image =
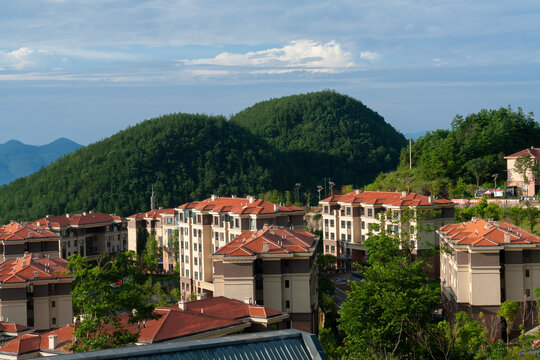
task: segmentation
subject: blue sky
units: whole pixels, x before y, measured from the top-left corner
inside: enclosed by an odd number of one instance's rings
[[[30,144],[44,144],[62,136],[86,145],[146,119],[173,112],[192,112],[231,115],[261,100],[293,94],[330,89],[355,97],[380,114],[399,131],[410,132],[447,128],[455,115],[508,105],[539,113],[540,97],[540,1],[394,1],[387,0],[339,1],[231,1],[1,0],[0,8],[0,143],[14,138]]]

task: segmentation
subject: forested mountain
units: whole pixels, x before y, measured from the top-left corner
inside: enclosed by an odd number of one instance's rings
[[[142,122],[110,137],[69,154],[34,174],[0,187],[0,224],[12,220],[31,220],[49,214],[53,215],[91,210],[117,214],[125,216],[148,209],[151,186],[155,188],[158,206],[176,206],[186,201],[201,199],[213,193],[220,195],[256,195],[272,189],[292,190],[297,181],[304,185],[303,191],[313,192],[324,176],[332,177],[338,185],[352,183],[362,185],[375,179],[369,175],[397,166],[397,156],[405,139],[379,116],[354,99],[331,92],[323,92],[269,101],[279,114],[273,120],[270,107],[263,102],[264,113],[256,111],[257,105],[235,116],[232,122],[223,117],[187,114],[174,114]],[[249,113],[262,122],[276,121],[274,136],[260,136],[246,129],[251,127]]]
[[[330,91],[290,96],[261,102],[244,110],[232,117],[230,121],[250,130],[254,134],[261,137],[284,153],[283,159],[289,162],[288,167],[304,185],[310,186],[321,182],[322,177],[332,177],[335,183],[361,185],[370,182],[379,172],[394,169],[398,161],[400,150],[406,143],[404,136],[398,132],[379,115],[355,99]]]
[[[42,167],[46,166],[63,155],[67,154],[80,148],[80,145],[68,139],[60,138],[48,144],[39,146],[25,144],[16,140],[12,140],[0,145],[0,184],[6,184],[15,179],[33,173]]]
[[[402,190],[409,188],[413,191],[445,196],[458,197],[466,195],[485,182],[494,187],[494,176],[496,173],[499,186],[506,180],[506,162],[503,157],[532,146],[540,147],[540,125],[534,119],[532,113],[526,114],[520,109],[515,111],[509,107],[496,110],[482,110],[464,117],[459,114],[453,119],[451,129],[429,132],[412,144],[412,171],[409,170],[409,147],[402,149],[400,164],[397,171],[380,175],[368,189]]]

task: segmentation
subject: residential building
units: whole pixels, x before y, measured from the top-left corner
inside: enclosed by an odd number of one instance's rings
[[[264,331],[274,328],[282,330],[288,315],[260,306],[249,305],[240,301],[220,297],[186,303],[182,302],[175,306],[156,308],[155,312],[161,316],[157,319],[146,321],[142,323],[129,325],[125,314],[120,316],[121,323],[131,331],[140,331],[136,345],[144,345],[165,342],[173,342],[205,339],[241,333]],[[73,342],[74,327],[70,324],[58,329],[42,333],[25,334],[5,343],[0,349],[0,359],[19,359],[58,355],[70,353],[69,347]]]
[[[535,296],[534,289],[540,286],[540,237],[508,223],[474,218],[471,221],[447,225],[439,229],[441,244],[451,251],[441,253],[441,288],[445,313],[450,315],[458,311],[465,311],[471,314],[483,313],[494,319],[502,302],[509,300],[516,301],[526,306],[525,322],[529,324],[536,322],[536,312],[532,302],[540,298]],[[518,315],[520,324],[523,312]]]
[[[211,254],[230,242],[236,237],[249,230],[253,231],[262,229],[266,226],[271,225],[282,226],[290,229],[303,230],[305,209],[293,206],[283,206],[249,196],[246,198],[212,196],[204,201],[189,202],[177,208],[180,250],[180,283],[183,296],[195,294],[200,297],[211,296],[214,291]]]
[[[179,258],[178,237],[178,223],[176,214],[174,208],[165,209],[161,209],[152,210],[145,213],[140,213],[132,215],[127,218],[128,222],[128,249],[139,253],[144,250],[144,244],[139,237],[141,236],[141,231],[146,231],[145,237],[153,232],[159,247],[163,249],[163,269],[167,271],[173,271]],[[176,234],[176,241],[174,238],[173,234]]]
[[[96,261],[99,255],[103,253],[108,254],[127,250],[127,220],[123,217],[96,212],[89,211],[81,214],[68,214],[57,216],[47,216],[33,222],[34,225],[44,227],[53,232],[61,236],[61,257],[66,259],[73,254],[79,254],[87,257],[88,261]]]
[[[34,254],[30,254],[14,259],[10,259],[0,263],[0,318],[26,326],[32,327],[36,330],[43,330],[63,326],[72,322],[72,310],[71,287],[73,279],[68,273],[66,260],[57,258],[41,257]]]
[[[316,312],[318,301],[316,259],[316,248],[319,238],[313,234],[303,231],[295,231],[276,226],[270,226],[261,230],[247,231],[238,236],[234,240],[211,255],[214,271],[214,296],[224,296],[242,301],[252,302],[289,314],[291,327],[310,332],[317,332],[317,321]]]
[[[539,193],[540,187],[540,177],[534,175],[531,168],[527,172],[527,176],[528,182],[525,182],[523,175],[517,172],[514,167],[517,159],[522,156],[527,155],[533,160],[534,164],[540,164],[540,148],[536,148],[532,147],[504,157],[507,161],[507,188],[511,190],[511,194],[524,196],[527,197],[532,197]]]
[[[435,198],[414,193],[400,192],[385,192],[356,190],[348,194],[331,196],[321,201],[323,224],[323,237],[324,253],[336,256],[338,260],[337,267],[342,270],[350,271],[352,267],[352,262],[362,262],[367,260],[366,248],[362,245],[371,233],[376,233],[371,227],[372,223],[394,234],[414,231],[410,236],[414,243],[414,252],[418,253],[439,244],[439,240],[435,230],[454,221],[454,210],[455,204],[448,200]],[[404,212],[411,210],[418,214],[418,210],[424,210],[425,218],[420,221],[424,231],[418,231],[418,218],[405,216]],[[432,264],[431,277],[438,277],[439,258],[436,256],[431,259]],[[382,214],[386,215],[381,218]]]
[[[153,360],[157,358],[164,360],[191,359],[205,359],[224,360],[233,359],[256,360],[327,360],[316,335],[306,333],[298,330],[288,329],[289,330],[272,331],[263,333],[234,335],[216,338],[167,343],[161,343],[142,346],[130,346],[105,350],[62,355],[59,359],[66,360],[77,360],[86,359],[90,360],[127,359]],[[37,335],[24,341],[0,348],[0,359],[12,360],[44,356],[59,355],[58,351],[48,350],[48,346],[53,347],[56,340],[53,334],[48,339]],[[41,343],[41,350],[30,350],[26,353],[18,352],[16,346],[20,349],[37,349]]]
[[[30,252],[36,255],[46,256],[54,258],[60,257],[60,236],[56,233],[52,232],[45,228],[32,224],[24,223],[20,223],[12,221],[11,223],[0,227],[0,262],[10,259],[15,259],[21,257]]]

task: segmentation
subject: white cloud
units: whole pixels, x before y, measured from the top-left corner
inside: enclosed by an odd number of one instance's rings
[[[360,56],[362,59],[369,60],[373,60],[379,57],[379,54],[375,53],[376,52],[366,51],[362,51],[361,53],[360,51]]]
[[[29,66],[33,64],[32,55],[36,52],[32,49],[27,47],[20,47],[22,48],[5,53],[0,52],[0,59],[4,64],[8,66],[19,70]]]
[[[349,52],[345,51],[339,43],[332,41],[325,43],[320,43],[310,40],[296,40],[280,48],[274,48],[258,51],[253,51],[242,54],[238,54],[226,52],[221,53],[213,58],[209,58],[190,60],[182,60],[181,62],[187,65],[235,66],[240,67],[248,67],[263,68],[251,72],[256,73],[281,73],[295,71],[324,72],[340,72],[355,65]],[[372,58],[374,53],[365,52],[369,53]]]

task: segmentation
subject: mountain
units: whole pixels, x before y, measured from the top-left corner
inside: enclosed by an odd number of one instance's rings
[[[20,177],[26,176],[49,164],[60,157],[80,148],[80,145],[66,138],[60,138],[48,144],[40,146],[28,145],[16,140],[12,140],[0,145],[0,184],[6,184]]]
[[[283,161],[287,162],[288,172],[306,187],[321,185],[323,177],[331,177],[335,183],[360,186],[370,182],[382,171],[388,171],[395,168],[399,160],[400,151],[406,144],[406,139],[379,115],[354,98],[331,91],[320,92],[284,97],[261,102],[240,112],[229,120],[249,130],[255,135],[264,139],[283,153]]]
[[[258,104],[238,114],[228,121],[222,116],[209,116],[196,114],[173,114],[145,121],[121,131],[114,135],[64,156],[36,173],[0,187],[0,224],[13,220],[32,220],[48,214],[72,213],[91,210],[127,215],[148,210],[151,187],[155,188],[157,205],[165,207],[176,206],[189,200],[203,199],[213,193],[220,195],[257,195],[273,189],[284,191],[293,189],[295,182],[303,183],[303,192],[313,192],[324,176],[331,177],[339,185],[372,181],[379,172],[396,166],[400,149],[406,140],[378,115],[354,99],[331,92],[321,92],[294,97],[288,97]],[[264,124],[274,133],[259,135],[256,126]]]

